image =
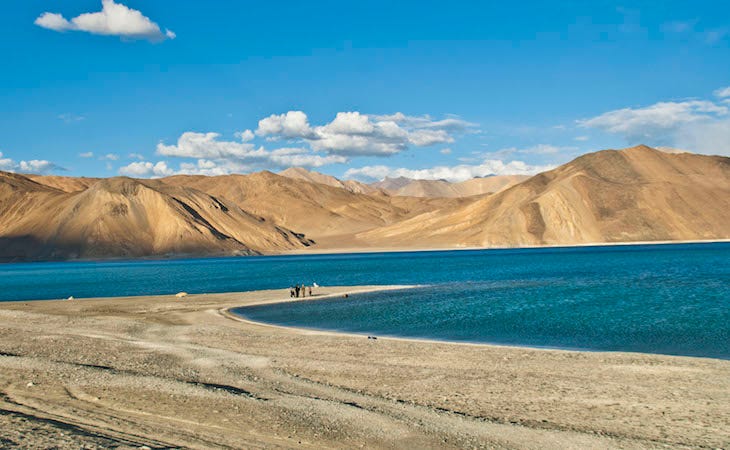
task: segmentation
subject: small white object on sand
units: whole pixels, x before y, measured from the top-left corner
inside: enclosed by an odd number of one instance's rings
[[[176,294],[176,297],[181,298],[186,297],[188,294],[185,292],[180,292]]]
[[[67,300],[74,300],[74,297],[73,296],[69,296]]]

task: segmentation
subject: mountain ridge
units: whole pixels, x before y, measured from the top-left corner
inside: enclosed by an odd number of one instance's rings
[[[669,153],[643,146],[617,150],[607,150],[586,154],[552,170],[516,182],[490,177],[481,180],[506,182],[497,192],[463,197],[400,196],[379,188],[370,193],[355,192],[331,176],[293,169],[282,175],[266,171],[243,175],[204,176],[183,174],[149,181],[116,176],[107,179],[31,176],[0,172],[0,260],[32,260],[190,255],[248,255],[312,250],[501,247],[658,241],[730,239],[730,158],[681,152]]]

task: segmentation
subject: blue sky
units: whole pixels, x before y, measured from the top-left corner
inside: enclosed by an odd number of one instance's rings
[[[300,165],[334,175],[368,179],[399,175],[455,180],[498,173],[534,173],[591,151],[643,143],[705,153],[730,155],[730,41],[730,3],[717,1],[657,2],[564,1],[482,2],[377,1],[361,2],[271,2],[152,0],[28,0],[5,2],[0,19],[0,51],[4,57],[0,79],[0,170],[94,176],[161,176],[179,172],[211,174],[271,170]]]

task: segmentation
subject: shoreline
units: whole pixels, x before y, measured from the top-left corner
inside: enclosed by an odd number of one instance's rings
[[[94,448],[116,447],[325,448],[480,448],[605,448],[724,447],[730,440],[730,360],[615,352],[588,352],[394,338],[370,340],[361,335],[314,331],[252,322],[234,315],[229,309],[291,300],[287,289],[226,294],[199,294],[177,299],[175,295],[0,303],[0,437],[21,447]],[[316,299],[413,286],[348,286],[319,288]]]
[[[179,254],[153,255],[137,257],[113,257],[91,258],[59,259],[0,260],[0,266],[16,264],[60,263],[116,262],[157,262],[202,259],[249,258],[284,256],[333,255],[350,254],[397,253],[442,252],[459,251],[519,250],[562,249],[601,247],[607,247],[667,245],[730,243],[730,238],[725,239],[691,240],[636,241],[624,242],[601,242],[577,244],[558,244],[523,246],[501,246],[481,247],[477,246],[431,247],[328,247],[314,249],[310,247],[304,249],[246,255],[236,254]]]
[[[458,341],[443,339],[426,338],[386,335],[377,335],[370,333],[360,333],[274,324],[265,322],[257,321],[235,313],[234,309],[257,306],[301,302],[301,299],[292,300],[288,299],[256,302],[241,306],[237,306],[221,309],[220,313],[229,319],[253,325],[291,331],[303,334],[318,334],[326,336],[339,336],[353,338],[360,338],[373,336],[377,339],[429,344],[439,344],[516,349],[526,349],[538,351],[546,351],[601,354],[629,354],[675,358],[694,358],[710,360],[730,361],[730,358],[720,358],[705,356],[695,356],[620,350],[599,350],[542,346],[538,346],[469,341]],[[350,296],[367,293],[394,291],[409,289],[414,289],[427,286],[411,285],[387,285],[380,289],[376,287],[368,290],[347,292]],[[316,301],[342,297],[343,294],[332,294],[314,298],[307,298],[303,301]]]
[[[637,246],[696,244],[730,243],[730,238],[726,239],[696,240],[633,241],[627,242],[602,242],[578,244],[558,244],[523,246],[501,246],[481,247],[477,246],[451,247],[367,247],[327,248],[293,250],[279,253],[260,255],[264,256],[285,255],[322,255],[386,253],[406,253],[429,252],[508,250],[568,249],[579,248]]]

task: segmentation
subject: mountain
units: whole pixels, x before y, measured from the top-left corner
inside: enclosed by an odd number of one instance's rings
[[[438,197],[451,198],[490,194],[498,192],[525,180],[530,177],[519,175],[508,175],[506,176],[493,176],[481,178],[476,178],[457,183],[453,183],[443,180],[415,180],[402,177],[395,179],[387,179],[382,182],[373,184],[372,186],[394,186],[385,190],[392,195],[399,196],[424,197],[434,198]]]
[[[394,178],[387,177],[382,180],[378,182],[372,183],[369,185],[375,188],[380,189],[387,191],[396,191],[406,186],[414,180],[409,178],[404,177],[400,177]]]
[[[24,176],[40,184],[54,188],[68,193],[82,191],[101,180],[98,178],[76,177],[70,177],[47,175],[35,175],[32,174]]]
[[[334,177],[302,168],[295,168],[293,167],[280,172],[280,176],[321,184],[346,190],[353,193],[368,194],[375,193],[378,189],[363,183],[352,180],[346,180],[342,181]]]
[[[190,188],[171,186],[152,180],[135,180],[123,177],[98,180],[83,191],[71,193],[36,182],[24,176],[0,172],[0,260],[11,260],[159,256],[173,254],[253,254],[302,248],[312,244],[303,236],[243,210],[230,202]]]
[[[162,179],[165,184],[191,187],[218,197],[227,199],[242,208],[266,218],[272,222],[303,233],[320,244],[324,240],[342,236],[346,238],[357,232],[393,224],[422,213],[440,208],[447,204],[448,200],[432,199],[400,198],[377,192],[371,195],[360,194],[341,188],[279,175],[266,171],[245,175],[229,175],[212,177],[179,175]]]
[[[268,172],[210,177],[181,175],[155,180],[139,180],[122,177],[103,179],[31,176],[0,172],[0,261],[183,255],[218,255],[276,253],[308,250],[443,248],[580,244],[643,241],[730,239],[730,158],[686,153],[669,153],[641,146],[622,150],[607,150],[585,155],[555,169],[527,179],[492,177],[461,183],[421,182],[405,179],[388,179],[381,184],[423,195],[393,195],[379,189],[369,194],[355,192],[324,175],[296,170],[283,176]],[[458,189],[461,194],[497,189],[493,194],[452,197],[444,196],[444,189]]]
[[[417,180],[404,177],[392,178],[387,177],[383,180],[369,185],[352,180],[340,180],[332,176],[300,168],[289,168],[279,173],[281,176],[339,188],[355,193],[366,194],[373,194],[379,192],[385,192],[393,196],[436,198],[453,198],[496,193],[530,177],[519,175],[493,176],[472,179],[457,183],[452,183],[445,180]]]
[[[355,238],[361,242],[378,242],[380,246],[399,246],[413,244],[415,236],[422,246],[497,246],[562,245],[613,242],[730,239],[730,158],[683,153],[671,154],[643,146],[622,150],[608,150],[584,155],[551,171],[540,174],[499,193],[464,206],[426,213],[394,225],[357,234]]]
[[[531,177],[524,175],[496,175],[487,177],[476,178],[453,184],[454,188],[458,194],[457,196],[461,197],[477,195],[482,195],[490,193],[497,193],[521,182],[526,180]]]

